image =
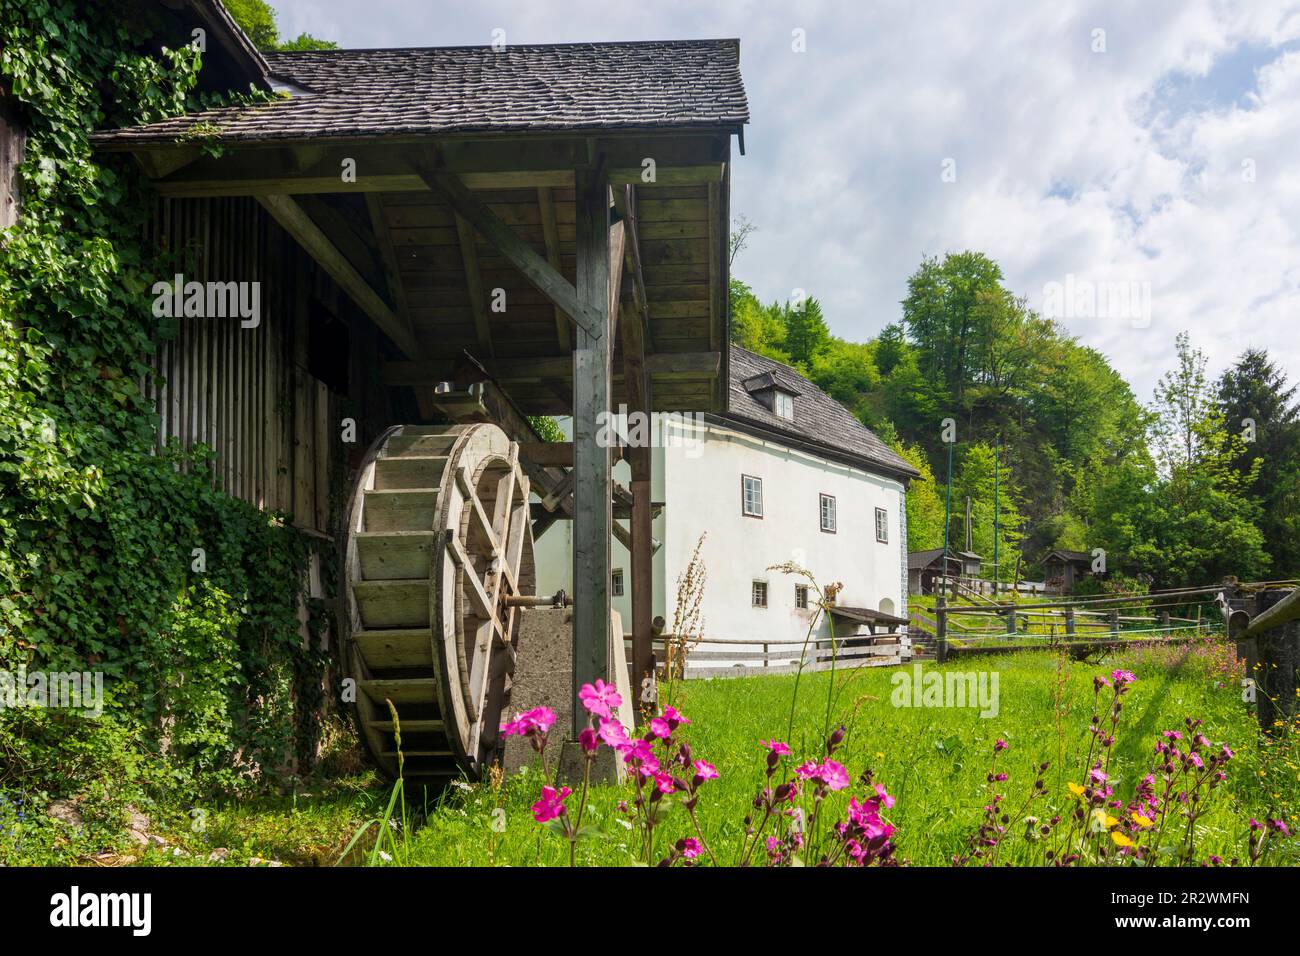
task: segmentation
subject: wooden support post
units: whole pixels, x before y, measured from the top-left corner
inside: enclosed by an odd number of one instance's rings
[[[632,472],[631,489],[633,497],[631,524],[632,547],[631,551],[633,658],[633,684],[639,686],[641,680],[654,675],[655,663],[652,641],[653,591],[653,533],[652,520],[650,447],[640,447],[629,450]]]
[[[627,455],[631,471],[632,510],[631,519],[631,544],[633,649],[632,666],[634,685],[656,672],[652,642],[653,558],[651,483],[652,477],[651,444],[627,449]],[[640,239],[637,231],[635,190],[629,186],[623,192],[623,207],[626,213],[621,238],[630,280],[619,323],[622,346],[624,382],[629,411],[651,417],[650,377],[647,373],[646,357],[649,337],[648,314],[641,274]],[[621,272],[626,263],[617,259],[611,266]]]
[[[1170,620],[1171,616],[1169,610],[1165,609],[1160,612],[1160,625],[1166,636],[1168,636],[1171,621]]]
[[[611,677],[608,670],[608,648],[611,608],[610,604],[612,501],[610,449],[598,441],[602,423],[607,423],[611,400],[610,281],[609,256],[610,206],[602,159],[596,169],[577,170],[575,177],[575,207],[577,250],[577,296],[579,307],[598,319],[596,329],[577,321],[573,366],[574,396],[574,474],[573,579],[575,603],[573,617],[573,733],[575,738],[585,724],[584,710],[576,693],[583,684]]]
[[[1006,626],[1009,637],[1014,637],[1017,629],[1017,614],[1015,610],[1011,609],[1006,612]]]
[[[1118,639],[1120,631],[1119,610],[1114,609],[1109,612],[1108,616],[1110,635],[1112,639]]]
[[[1067,638],[1073,638],[1076,633],[1076,625],[1075,612],[1073,608],[1067,608],[1065,611],[1065,625]]]
[[[936,661],[942,665],[947,660],[947,620],[946,601],[944,596],[941,594],[936,597],[936,604],[935,608],[936,614]]]

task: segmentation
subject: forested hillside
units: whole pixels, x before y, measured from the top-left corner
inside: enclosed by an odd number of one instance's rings
[[[909,548],[942,547],[948,449],[941,436],[943,418],[954,418],[951,541],[964,547],[966,498],[971,499],[973,549],[988,559],[993,555],[995,472],[1000,498],[1000,578],[1022,578],[1039,576],[1038,560],[1047,549],[1105,550],[1111,585],[1164,587],[1211,581],[1229,573],[1243,579],[1290,578],[1300,573],[1300,430],[1295,388],[1264,351],[1248,350],[1216,381],[1206,377],[1207,357],[1182,333],[1170,342],[1169,366],[1152,396],[1137,396],[1103,354],[1082,344],[1055,322],[1036,313],[1005,281],[998,264],[976,251],[924,259],[907,281],[907,295],[876,339],[854,343],[832,335],[817,298],[764,304],[737,278],[730,289],[734,343],[795,365],[923,471],[909,493]]]

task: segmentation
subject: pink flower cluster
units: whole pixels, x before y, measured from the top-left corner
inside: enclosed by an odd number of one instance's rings
[[[741,863],[747,863],[770,820],[776,820],[775,832],[761,840],[769,865],[786,865],[794,861],[796,854],[818,865],[895,865],[892,838],[896,828],[882,817],[881,812],[894,806],[895,800],[881,784],[873,784],[870,770],[859,778],[870,794],[860,801],[856,795],[850,795],[845,819],[831,827],[831,845],[818,838],[817,819],[829,794],[850,788],[851,782],[847,769],[831,756],[847,736],[847,730],[840,726],[826,738],[826,755],[820,760],[806,760],[794,768],[793,778],[777,784],[776,772],[783,758],[792,755],[788,744],[773,739],[760,742],[767,751],[766,783],[753,801],[753,808],[761,814],[760,819],[746,818],[746,840]]]

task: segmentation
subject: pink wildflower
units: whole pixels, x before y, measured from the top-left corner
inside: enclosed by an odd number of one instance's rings
[[[515,720],[501,726],[500,731],[503,736],[519,735],[530,736],[547,733],[556,720],[556,715],[552,710],[546,707],[539,707],[517,715]]]
[[[592,754],[596,752],[599,746],[600,741],[595,730],[589,727],[582,730],[579,736],[579,740],[583,750],[588,754]]]
[[[788,755],[792,752],[787,744],[773,739],[762,742],[763,746],[767,747],[770,751],[778,755]]]
[[[693,764],[697,777],[702,780],[715,779],[719,776],[714,765],[702,759],[696,759]]]
[[[684,715],[671,706],[667,706],[663,709],[662,718],[667,721],[672,729],[676,729],[677,726],[692,723]]]
[[[537,823],[546,823],[564,814],[566,810],[563,801],[572,792],[569,787],[563,787],[558,791],[554,787],[547,785],[542,788],[540,799],[533,804],[531,809]]]
[[[806,762],[798,767],[795,772],[800,778],[815,780],[825,785],[829,790],[836,791],[848,787],[850,781],[846,767],[833,760],[828,758],[820,764],[810,761]]]
[[[606,684],[602,679],[597,678],[594,685],[585,683],[579,690],[579,697],[584,707],[590,712],[602,717],[609,718],[613,716],[612,710],[618,708],[622,703],[622,699],[613,685]]]
[[[614,719],[602,719],[598,732],[601,739],[608,745],[615,748],[620,748],[628,745],[629,741],[625,729],[619,721]]]
[[[660,717],[652,717],[649,723],[649,729],[655,736],[662,739],[670,736],[672,732],[672,728],[668,721]]]
[[[678,841],[677,847],[680,851],[683,857],[687,859],[693,859],[699,856],[702,852],[702,846],[697,838],[691,837],[687,837]]]

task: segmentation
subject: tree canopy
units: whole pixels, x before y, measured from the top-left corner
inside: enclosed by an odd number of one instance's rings
[[[899,312],[873,339],[858,343],[835,336],[818,298],[763,304],[746,283],[733,278],[730,294],[732,342],[793,366],[844,405],[923,473],[908,490],[908,545],[912,551],[942,546],[944,495],[949,476],[941,423],[952,417],[958,432],[953,456],[951,542],[964,544],[966,497],[971,499],[972,543],[992,573],[995,447],[1002,447],[997,486],[999,576],[1008,580],[1020,556],[1022,578],[1041,572],[1040,558],[1052,548],[1106,551],[1107,569],[1122,580],[1159,587],[1211,582],[1225,575],[1290,577],[1300,573],[1300,412],[1295,387],[1263,350],[1248,349],[1217,382],[1208,378],[1206,358],[1183,332],[1172,343],[1171,364],[1145,405],[1105,357],[1029,307],[1026,298],[1008,287],[999,264],[976,250],[923,259],[908,281]]]

